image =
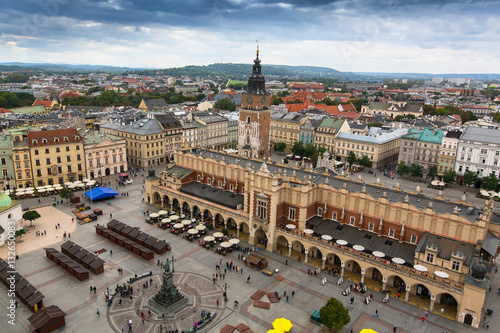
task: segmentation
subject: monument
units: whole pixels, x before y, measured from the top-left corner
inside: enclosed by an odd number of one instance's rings
[[[168,307],[179,301],[181,301],[185,296],[179,292],[173,282],[173,273],[170,268],[170,262],[168,257],[165,262],[164,268],[165,268],[163,275],[163,281],[162,286],[160,290],[153,298],[154,301],[168,310]]]

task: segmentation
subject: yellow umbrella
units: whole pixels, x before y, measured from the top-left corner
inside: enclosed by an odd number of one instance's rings
[[[282,333],[284,332],[280,331],[272,329],[273,330],[270,330],[266,333]]]
[[[364,329],[359,333],[377,333],[377,332],[371,329]]]
[[[278,318],[272,324],[274,329],[283,332],[289,332],[293,325],[292,324],[288,319],[282,318]]]

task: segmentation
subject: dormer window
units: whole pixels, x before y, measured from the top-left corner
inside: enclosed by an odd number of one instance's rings
[[[48,142],[46,138],[42,138],[42,143],[45,144]]]
[[[54,142],[57,143],[59,142],[59,138],[57,137],[53,137]]]
[[[74,139],[78,141],[80,138],[78,135],[74,135]]]
[[[37,143],[38,145],[38,141],[36,139],[32,139],[32,144],[36,145]]]
[[[63,136],[63,140],[64,142],[68,142],[69,140],[70,139],[66,136]]]

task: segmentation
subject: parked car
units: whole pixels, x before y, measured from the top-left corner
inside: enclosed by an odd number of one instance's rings
[[[133,182],[133,180],[131,179],[127,179],[129,180],[125,180],[124,183],[127,184],[132,184]]]

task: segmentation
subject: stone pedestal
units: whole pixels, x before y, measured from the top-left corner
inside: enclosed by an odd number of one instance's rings
[[[159,292],[147,301],[147,304],[143,304],[143,306],[149,308],[161,316],[169,317],[173,315],[180,310],[189,305],[193,304],[189,297],[185,297],[185,295],[179,292],[173,281],[173,272],[164,272],[162,276],[163,279],[162,286]]]

